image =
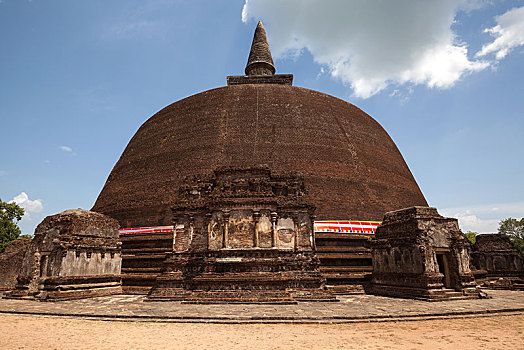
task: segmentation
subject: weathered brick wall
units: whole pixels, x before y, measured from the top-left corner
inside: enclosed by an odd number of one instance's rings
[[[310,202],[317,207],[318,219],[354,218],[381,220],[385,212],[415,205],[428,205],[395,144],[386,132],[374,119],[352,104],[322,93],[302,88],[276,84],[244,84],[218,88],[194,95],[170,105],[160,111],[142,125],[130,142],[112,171],[92,210],[114,217],[125,227],[171,224],[171,205],[177,201],[178,189],[187,176],[209,173],[221,166],[245,167],[266,164],[273,170],[294,171],[303,174]]]
[[[25,253],[27,248],[31,241],[30,239],[17,239],[7,246],[4,252],[0,256],[0,291],[13,289],[16,283],[16,279],[22,267]]]

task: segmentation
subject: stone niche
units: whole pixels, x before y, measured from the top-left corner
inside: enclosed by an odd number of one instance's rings
[[[80,209],[73,209],[54,215],[46,217],[38,226],[35,231],[35,236],[26,249],[15,289],[7,294],[9,298],[35,298],[43,300],[72,299],[121,293],[121,282],[120,278],[121,264],[121,244],[119,238],[119,225],[117,221],[104,215]]]
[[[455,298],[469,298],[477,296],[474,280],[469,265],[470,260],[468,252],[469,242],[459,229],[457,219],[441,217],[435,208],[429,207],[411,207],[386,213],[383,222],[378,228],[374,238],[371,242],[373,261],[372,283],[370,288],[372,293],[382,295],[430,300],[439,300]]]
[[[476,236],[476,241],[471,250],[471,262],[474,268],[485,271],[487,279],[477,282],[485,282],[486,286],[490,286],[496,288],[512,288],[515,284],[522,285],[524,277],[524,259],[518,254],[508,236],[501,234],[481,234]],[[496,280],[496,283],[490,283],[489,280]]]
[[[261,302],[294,303],[298,300],[312,300],[335,301],[334,296],[324,290],[325,281],[319,271],[319,261],[314,251],[313,234],[314,207],[304,201],[305,189],[302,177],[293,173],[276,173],[264,166],[244,168],[220,168],[208,176],[188,178],[180,189],[178,204],[173,207],[174,227],[173,251],[166,260],[163,273],[157,279],[155,285],[148,296],[149,300],[182,300],[188,302],[212,303],[229,302]]]

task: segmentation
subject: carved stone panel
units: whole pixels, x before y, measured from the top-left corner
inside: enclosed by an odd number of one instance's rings
[[[259,221],[258,225],[259,243],[259,247],[262,248],[269,248],[271,247],[272,239],[272,225],[269,217],[269,213],[264,213],[266,214],[262,215]]]
[[[313,236],[309,233],[313,232],[313,227],[312,222],[310,216],[306,213],[302,213],[299,215],[298,234],[298,243],[297,247],[300,249],[311,250],[313,246]]]
[[[229,224],[228,247],[233,249],[242,248],[252,248],[254,244],[254,235],[253,237],[254,227],[251,211],[232,211],[229,220]]]
[[[217,250],[222,248],[223,242],[223,231],[222,220],[221,216],[217,213],[213,213],[209,225],[208,229],[209,241],[209,250]]]
[[[188,250],[190,246],[192,231],[192,229],[188,223],[186,221],[181,228],[177,227],[175,231],[174,238],[174,249],[172,249],[176,252],[184,252]]]
[[[293,219],[289,218],[279,218],[277,225],[277,247],[284,249],[294,249],[295,230],[294,223]]]

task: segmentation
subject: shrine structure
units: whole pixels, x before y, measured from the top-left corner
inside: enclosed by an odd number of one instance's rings
[[[167,106],[144,123],[133,137],[111,172],[92,210],[117,219],[122,228],[174,226],[172,207],[179,208],[188,199],[179,193],[191,178],[205,178],[225,168],[246,170],[264,166],[273,174],[298,174],[306,190],[300,200],[316,209],[316,220],[356,219],[380,221],[386,212],[416,205],[424,207],[427,203],[401,154],[388,134],[374,119],[352,104],[320,92],[293,86],[293,74],[277,74],[263,25],[257,23],[244,75],[227,77],[227,85],[191,96]],[[371,251],[368,244],[371,235],[360,233],[339,234],[319,231],[313,242],[317,247],[321,273],[334,292],[363,292],[371,277]],[[148,235],[123,235],[122,285],[124,292],[148,294],[164,269],[164,260],[173,253],[169,235],[154,231]],[[233,248],[238,243],[236,232],[228,243]],[[281,220],[261,213],[260,220]],[[253,227],[248,225],[246,235],[253,235]],[[201,230],[203,223],[195,221],[195,229]],[[247,221],[253,223],[256,215]],[[246,174],[248,183],[252,176]],[[259,199],[253,194],[254,203]],[[211,248],[217,241],[210,241]]]

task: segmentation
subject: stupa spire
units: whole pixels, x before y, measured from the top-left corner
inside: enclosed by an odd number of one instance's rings
[[[227,85],[255,84],[269,84],[292,85],[293,78],[293,74],[275,74],[275,69],[265,31],[263,24],[259,21],[255,31],[248,60],[245,70],[245,75],[237,76],[227,76]]]
[[[255,31],[248,60],[245,70],[245,74],[249,76],[256,75],[274,75],[276,71],[272,58],[264,27],[261,21],[259,21],[255,30]]]

